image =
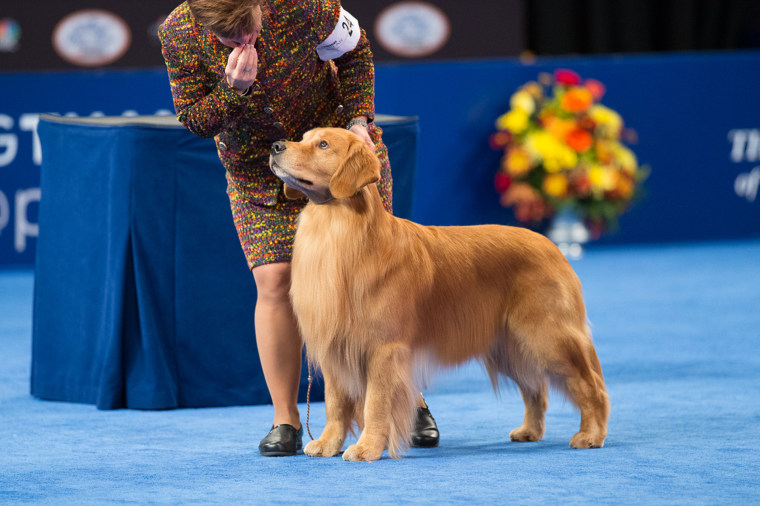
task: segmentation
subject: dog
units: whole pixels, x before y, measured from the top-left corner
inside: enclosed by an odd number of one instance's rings
[[[580,410],[580,430],[570,440],[571,448],[602,448],[606,437],[609,403],[600,363],[590,336],[580,281],[563,255],[546,237],[523,228],[495,225],[427,227],[392,215],[384,209],[376,183],[380,177],[379,159],[359,137],[341,128],[316,128],[305,133],[301,142],[278,141],[271,148],[270,168],[284,183],[288,198],[309,197],[298,219],[292,258],[290,295],[295,316],[306,346],[308,359],[322,370],[325,388],[326,422],[322,435],[304,448],[305,455],[329,457],[339,454],[354,421],[361,431],[358,441],[343,452],[344,461],[378,460],[387,447],[389,457],[398,458],[409,442],[422,378],[417,372],[460,364],[474,358],[482,361],[496,390],[503,375],[518,385],[525,405],[523,424],[509,433],[514,442],[538,441],[544,436],[549,384],[565,394]]]

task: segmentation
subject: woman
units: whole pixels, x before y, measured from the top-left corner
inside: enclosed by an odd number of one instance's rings
[[[225,168],[232,211],[239,238],[257,287],[255,326],[260,361],[274,408],[274,427],[258,446],[261,456],[293,455],[301,448],[303,431],[297,406],[302,344],[289,301],[290,263],[296,217],[306,202],[285,200],[281,181],[269,171],[268,158],[272,142],[282,139],[300,139],[305,131],[318,126],[347,127],[375,150],[382,164],[379,188],[386,208],[391,211],[391,174],[387,150],[382,141],[380,128],[374,125],[374,69],[368,39],[356,20],[342,8],[338,0],[188,0],[175,9],[160,27],[159,32],[178,118],[195,135],[215,138],[218,154]],[[438,445],[438,429],[421,397],[412,445],[426,447]]]

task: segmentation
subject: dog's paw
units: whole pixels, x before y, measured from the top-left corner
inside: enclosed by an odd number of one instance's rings
[[[510,432],[510,440],[514,442],[536,442],[541,440],[543,436],[543,432],[536,429],[528,428],[522,426],[515,429]]]
[[[380,460],[382,453],[382,448],[379,450],[368,448],[362,446],[358,444],[350,445],[343,454],[343,459],[346,461],[371,461]]]
[[[304,452],[307,456],[314,457],[331,457],[337,455],[340,451],[342,445],[338,444],[330,444],[325,442],[320,439],[317,439],[309,442],[304,448]]]
[[[591,434],[583,432],[578,432],[570,439],[570,447],[577,449],[600,448],[604,446],[604,436],[595,436]]]

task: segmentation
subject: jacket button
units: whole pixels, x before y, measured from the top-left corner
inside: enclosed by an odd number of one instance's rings
[[[343,112],[344,108],[344,106],[342,104],[337,106],[336,111],[337,114],[341,114]]]
[[[274,122],[272,126],[278,130],[284,130],[284,127],[282,123],[280,122]]]
[[[268,116],[271,116],[273,113],[274,112],[272,108],[268,106],[267,105],[264,109],[264,113]]]
[[[219,142],[218,145],[218,149],[221,151],[225,151],[228,149],[227,145],[223,142]]]
[[[253,85],[253,89],[256,91],[260,91],[261,89],[261,85],[257,80]]]

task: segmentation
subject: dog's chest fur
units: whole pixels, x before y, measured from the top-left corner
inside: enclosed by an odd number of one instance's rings
[[[355,333],[357,328],[366,328],[366,319],[370,316],[363,313],[365,295],[375,281],[373,274],[362,270],[361,260],[368,242],[366,237],[358,236],[356,227],[350,222],[357,219],[354,212],[341,206],[324,206],[308,205],[300,217],[293,252],[291,296],[295,313],[310,355],[316,357],[322,356],[328,346],[347,348],[351,346],[347,341],[349,337],[353,340],[362,338]]]

